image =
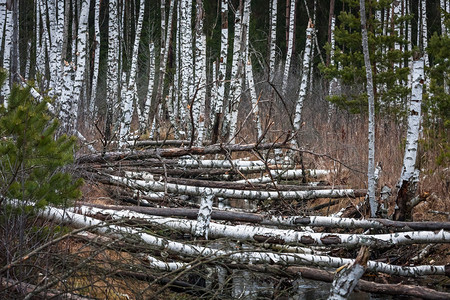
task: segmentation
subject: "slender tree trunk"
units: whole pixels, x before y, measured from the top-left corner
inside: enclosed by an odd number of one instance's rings
[[[191,22],[192,16],[191,12],[192,8],[192,0],[181,0],[181,14],[180,23],[181,53],[181,106],[180,104],[181,112],[181,116],[180,120],[182,124],[182,136],[187,134],[185,131],[188,124],[187,112],[190,108],[190,101],[193,93],[193,53],[192,55],[193,48],[191,26]]]
[[[131,122],[134,110],[133,109],[133,100],[137,97],[136,82],[137,69],[139,49],[144,14],[145,6],[145,1],[139,6],[139,14],[138,21],[136,26],[136,30],[134,43],[132,55],[132,59],[129,78],[125,94],[125,98],[121,101],[122,107],[122,119],[120,133],[120,141],[119,146],[122,147],[125,145],[127,140],[130,133]]]
[[[369,120],[368,141],[368,195],[370,207],[371,217],[376,217],[377,207],[377,203],[375,197],[375,123],[374,98],[374,94],[372,74],[372,70],[369,53],[368,37],[366,21],[365,0],[360,0],[360,15],[362,34],[362,42],[365,66],[366,70],[367,89],[368,99]]]
[[[296,0],[290,0],[291,4],[289,12],[289,27],[288,25],[289,34],[287,47],[287,51],[285,65],[283,77],[282,90],[282,94],[285,95],[287,90],[290,69],[291,59],[293,52],[293,45],[295,40],[294,35],[295,34],[294,30],[295,24],[294,25],[295,16]]]
[[[5,31],[4,41],[3,64],[3,68],[7,70],[7,76],[8,76],[3,85],[2,90],[2,95],[10,95],[10,82],[11,60],[11,55],[13,46],[12,44],[14,23],[13,25],[13,12],[5,5],[6,12]],[[4,104],[7,106],[7,102],[5,100]]]
[[[328,27],[328,42],[331,46],[332,45],[334,36],[334,26],[333,21],[335,24],[335,17],[334,12],[335,4],[335,0],[330,0],[329,14]],[[326,60],[327,66],[330,64],[332,56],[331,53],[329,54],[327,54],[327,62]]]
[[[300,130],[301,126],[301,117],[303,105],[305,99],[307,94],[309,68],[311,61],[311,51],[314,27],[310,19],[306,31],[306,43],[304,52],[302,72],[302,76],[300,85],[300,89],[298,99],[296,105],[294,120],[294,129],[296,132]],[[301,147],[299,146],[296,138],[295,140],[297,147]]]
[[[243,31],[242,0],[240,0],[240,4],[238,9],[236,9],[235,16],[235,28],[233,50],[232,68],[231,73],[230,94],[229,101],[230,107],[228,115],[225,121],[226,121],[228,126],[229,142],[233,141],[236,130],[237,124],[238,111],[238,107],[240,102],[242,90],[242,84],[241,80],[242,72],[242,58],[243,54],[241,50],[242,42]]]
[[[107,67],[106,90],[107,112],[106,120],[105,137],[108,141],[112,136],[112,129],[114,113],[115,113],[114,108],[118,101],[119,83],[119,39],[118,0],[109,0],[109,15],[108,38],[108,54]]]
[[[171,0],[170,3],[167,25],[165,21],[165,8],[164,1],[161,2],[161,14],[163,17],[161,19],[161,38],[160,59],[158,77],[158,83],[157,87],[156,94],[154,109],[154,116],[149,116],[149,121],[153,121],[152,123],[152,128],[159,128],[159,118],[155,118],[158,114],[159,104],[163,102],[164,90],[164,85],[166,73],[166,69],[172,32],[172,23],[174,8],[175,1]],[[157,123],[154,125],[153,127],[153,123]],[[150,110],[150,115],[152,112]]]
[[[228,0],[221,0],[221,44],[219,64],[218,74],[217,81],[217,99],[214,111],[215,113],[212,138],[212,142],[215,143],[220,135],[220,129],[222,128],[222,124],[224,112],[225,92],[225,85],[227,65],[228,41]]]
[[[144,103],[144,107],[142,115],[141,114],[139,118],[140,122],[140,128],[141,132],[144,132],[148,125],[148,122],[152,100],[154,84],[155,80],[155,50],[154,43],[150,41],[149,48],[149,72],[148,85],[146,97]]]
[[[77,53],[76,51],[77,59],[75,77],[73,85],[72,96],[71,115],[70,113],[71,119],[70,124],[68,124],[70,130],[76,130],[77,126],[78,115],[78,111],[79,103],[81,103],[82,91],[83,85],[85,82],[86,60],[87,58],[88,22],[90,5],[90,0],[82,0],[81,4],[81,8],[79,16],[78,28],[77,45]]]
[[[278,1],[276,0],[272,0],[272,4],[270,14],[271,17],[270,22],[270,39],[269,60],[269,79],[271,82],[274,78],[275,71],[276,55],[276,37],[277,15],[277,9]]]
[[[94,56],[93,69],[92,80],[91,93],[89,105],[89,111],[92,118],[95,118],[96,111],[95,110],[95,106],[97,94],[98,79],[100,63],[100,6],[101,0],[95,0],[94,23],[94,37],[93,46]]]

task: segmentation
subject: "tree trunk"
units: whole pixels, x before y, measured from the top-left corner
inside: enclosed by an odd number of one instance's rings
[[[356,259],[349,265],[342,270],[338,271],[337,272],[334,278],[328,299],[329,300],[343,300],[347,299],[351,294],[356,286],[359,280],[363,275],[365,271],[370,254],[369,250],[366,246],[362,246],[360,250]]]
[[[420,129],[421,117],[421,111],[422,93],[424,77],[424,60],[423,58],[413,62],[412,77],[412,86],[411,97],[409,106],[408,125],[405,150],[402,171],[398,185],[398,193],[396,203],[396,208],[393,219],[402,221],[411,219],[412,215],[412,208],[411,201],[416,192],[416,188],[419,177],[419,171],[415,167]]]
[[[100,61],[100,6],[101,0],[95,0],[94,23],[94,37],[93,46],[94,56],[93,69],[92,80],[91,93],[89,107],[89,111],[92,118],[95,118],[96,110],[95,112],[95,107],[97,95],[98,77],[99,73]]]
[[[365,0],[360,0],[360,15],[362,34],[362,42],[366,74],[367,85],[369,121],[368,140],[368,192],[371,217],[376,217],[376,214],[378,207],[375,197],[375,127],[374,94],[372,74],[372,69],[370,60],[367,28],[366,21]]]
[[[277,16],[277,9],[278,1],[276,0],[272,0],[272,4],[270,12],[270,38],[269,59],[269,80],[273,82],[275,72],[276,54],[276,38]]]
[[[314,33],[314,23],[313,25],[310,19],[306,31],[306,43],[304,53],[303,61],[302,74],[299,93],[298,99],[296,104],[294,120],[293,122],[294,126],[294,131],[297,132],[301,129],[301,115],[303,106],[307,93],[308,82],[309,68],[311,62],[311,58],[312,36]],[[293,140],[298,148],[301,146],[298,143],[298,138]]]
[[[296,9],[295,11],[296,5],[296,0],[290,0],[291,2],[289,13],[289,26],[287,27],[289,31],[287,50],[285,65],[283,77],[282,88],[282,95],[286,97],[286,91],[287,91],[289,75],[290,69],[291,59],[293,52],[293,45],[295,40],[294,33],[294,24]]]
[[[118,101],[119,83],[119,35],[118,12],[118,0],[109,0],[109,14],[108,37],[108,50],[107,67],[106,90],[107,112],[106,118],[105,139],[110,140],[112,136],[112,126],[115,120],[113,119],[115,113],[114,108]]]
[[[137,97],[136,82],[139,48],[144,14],[145,6],[145,2],[140,5],[138,21],[136,26],[136,30],[134,43],[132,55],[132,59],[129,78],[125,95],[125,97],[121,102],[122,120],[121,124],[120,133],[119,147],[123,147],[126,143],[130,132],[131,123],[134,110],[133,109],[133,99]]]

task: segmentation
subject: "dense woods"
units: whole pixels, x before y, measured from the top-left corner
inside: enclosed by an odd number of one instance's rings
[[[450,104],[450,1],[446,0],[215,0],[0,0],[0,224],[0,294],[2,298],[135,299],[172,297],[243,298],[308,298],[310,279],[320,288],[324,282],[333,283],[312,296],[317,298],[344,299],[357,292],[400,295],[430,299],[449,299],[449,252]]]

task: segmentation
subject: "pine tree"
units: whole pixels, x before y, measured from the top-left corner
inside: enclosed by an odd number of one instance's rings
[[[52,120],[47,110],[47,100],[40,102],[32,97],[30,93],[30,88],[23,88],[14,85],[7,100],[8,104],[0,106],[0,204],[5,199],[10,200],[15,199],[21,201],[26,205],[33,205],[39,208],[48,204],[57,205],[67,204],[67,201],[78,198],[81,194],[79,189],[83,180],[74,180],[64,167],[73,161],[73,151],[75,144],[75,138],[64,135],[56,137],[59,124],[57,120]],[[1,70],[0,83],[6,78],[6,74]]]
[[[392,24],[401,24],[412,16],[395,17],[389,20],[383,20],[382,24],[375,18],[377,12],[390,9],[390,1],[382,1],[376,2],[370,1],[365,4],[370,17],[367,21],[368,38],[370,54],[370,60],[372,64],[374,85],[375,90],[376,110],[397,116],[404,115],[406,111],[406,106],[409,89],[407,84],[409,75],[408,60],[411,56],[411,51],[406,51],[407,39],[395,30]],[[367,95],[363,92],[366,84],[364,61],[362,52],[361,33],[359,12],[359,1],[351,0],[344,1],[348,6],[348,11],[341,11],[335,31],[336,48],[334,52],[333,64],[328,67],[320,66],[325,75],[329,79],[337,78],[341,83],[341,94],[331,96],[329,100],[341,108],[346,109],[353,113],[358,113],[367,109]],[[392,30],[389,34],[383,35],[383,28],[387,23]],[[329,43],[326,47],[328,53],[332,51]]]

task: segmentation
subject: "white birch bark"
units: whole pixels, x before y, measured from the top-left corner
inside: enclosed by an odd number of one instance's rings
[[[158,104],[162,102],[164,89],[164,85],[166,73],[166,68],[168,59],[169,49],[172,31],[172,23],[174,8],[175,1],[171,0],[170,2],[168,18],[166,24],[165,17],[165,4],[163,0],[161,3],[161,37],[160,58],[158,78],[158,83],[156,93],[156,99],[155,99]],[[156,114],[160,113],[159,112],[159,105],[157,105],[156,110]],[[152,123],[152,129],[156,128],[157,124]],[[153,121],[157,121],[154,115]]]
[[[336,272],[332,285],[330,289],[330,294],[327,300],[346,300],[351,295],[359,280],[363,276],[365,272],[366,266],[369,256],[369,252],[368,248],[363,246],[360,251],[356,259],[350,264],[346,267]]]
[[[203,32],[204,12],[202,0],[196,0],[196,22],[195,45],[195,59],[194,82],[196,90],[194,93],[196,96],[192,103],[193,117],[193,122],[196,127],[193,133],[194,135],[194,144],[201,147],[204,133],[204,114],[201,113],[204,109],[206,97],[206,38]]]
[[[49,56],[50,82],[50,96],[61,96],[61,72],[63,72],[62,59],[63,30],[64,28],[64,1],[47,1],[47,10],[43,10],[47,13],[44,14],[48,19],[50,27],[48,32],[49,36],[49,50],[48,48]],[[46,6],[43,2],[43,8]]]
[[[115,106],[118,101],[119,85],[119,30],[118,7],[118,0],[110,0],[108,8],[109,12],[108,37],[108,47],[107,70],[106,86],[107,116],[107,127],[111,126],[114,121],[113,118],[114,114]]]
[[[443,36],[447,35],[447,29],[445,25],[444,12],[448,12],[448,10],[447,8],[450,4],[449,2],[448,4],[448,0],[440,0],[440,6],[441,12],[440,10],[441,26],[441,35]],[[1,43],[1,38],[0,40],[0,45]]]
[[[36,17],[35,29],[36,49],[36,74],[44,74],[45,70],[45,54],[44,41],[40,32],[41,16],[40,1],[36,1],[35,9],[36,13],[35,17]]]
[[[354,197],[354,192],[352,189],[326,190],[293,191],[266,191],[244,190],[239,190],[223,188],[215,188],[192,186],[155,181],[151,177],[147,177],[146,180],[138,180],[109,175],[113,180],[125,184],[130,187],[136,189],[142,189],[147,191],[160,192],[166,192],[193,196],[197,196],[205,194],[212,194],[218,197],[228,197],[238,199],[265,199],[269,198],[273,199],[298,200],[303,200],[319,198],[329,198]]]
[[[119,147],[123,147],[128,139],[133,113],[134,111],[133,100],[137,97],[136,82],[137,69],[140,40],[143,22],[144,13],[145,7],[145,1],[139,6],[139,12],[138,21],[136,26],[136,30],[134,43],[133,47],[132,58],[129,80],[127,86],[125,94],[125,98],[121,101],[122,107],[122,119],[120,131],[120,138]]]
[[[287,89],[290,69],[291,59],[293,50],[294,34],[294,24],[295,16],[296,0],[290,0],[291,4],[289,12],[289,34],[288,41],[286,58],[282,85],[282,94],[286,96],[286,91]]]
[[[269,79],[272,81],[274,78],[275,71],[276,53],[276,36],[277,14],[277,4],[278,6],[277,0],[272,0],[270,26],[270,40],[269,61]]]
[[[100,0],[95,0],[94,23],[94,56],[93,69],[92,80],[91,93],[89,105],[89,111],[91,116],[95,118],[95,106],[97,94],[98,78],[99,70],[100,62],[99,64],[100,56]]]
[[[426,0],[421,0],[421,9],[422,13],[421,18],[421,22],[422,28],[421,26],[422,36],[422,48],[424,61],[425,67],[429,67],[429,58],[427,49],[428,47],[428,32],[427,19],[427,15]],[[427,78],[427,82],[428,84],[428,80]]]
[[[398,21],[402,16],[401,9],[401,5],[402,5],[400,0],[396,0],[391,3],[393,13],[391,17],[392,19],[392,23],[394,24],[393,33],[395,37],[399,38],[401,34],[400,31],[400,22]],[[394,49],[397,51],[401,51],[401,46],[400,44],[397,40],[394,44]],[[395,64],[394,62],[394,72],[400,67],[400,63],[396,62]]]
[[[334,58],[335,52],[335,35],[334,33],[335,29],[336,19],[334,15],[332,16],[330,34],[331,32],[330,39],[331,43],[330,52],[330,60],[331,66],[335,64]],[[335,77],[333,77],[330,82],[329,85],[328,95],[331,96],[336,95],[340,93],[339,80]],[[328,106],[329,104],[328,111],[328,121],[332,120],[331,119],[332,114],[335,107],[333,103],[329,101]]]
[[[144,131],[147,126],[149,117],[153,92],[155,77],[155,50],[154,43],[150,41],[149,48],[149,71],[148,86],[146,96],[144,103],[143,113],[139,116],[140,124],[140,131]]]
[[[360,17],[362,33],[362,42],[366,74],[367,86],[369,119],[368,132],[368,192],[371,215],[371,217],[376,217],[377,205],[375,197],[375,127],[375,123],[374,116],[375,118],[374,103],[374,95],[372,73],[372,69],[370,61],[367,28],[366,21],[365,2],[364,0],[360,0]]]
[[[301,124],[301,116],[303,105],[305,99],[307,94],[308,82],[309,68],[311,60],[312,34],[314,30],[313,25],[310,19],[306,33],[306,43],[305,47],[303,60],[302,75],[298,99],[296,105],[294,119],[294,130],[296,131],[300,130]],[[300,147],[300,144],[295,146]],[[296,138],[294,142],[297,143]]]
[[[248,58],[246,69],[246,73],[247,77],[248,85],[250,92],[250,96],[252,105],[252,109],[251,112],[253,115],[253,121],[256,128],[257,136],[258,140],[262,135],[262,129],[259,112],[259,100],[257,97],[252,67],[252,63],[250,58]]]
[[[242,26],[243,21],[241,15],[241,6],[235,11],[235,28],[233,46],[232,68],[231,72],[230,93],[229,102],[230,100],[230,110],[227,117],[224,121],[224,124],[228,123],[229,131],[229,142],[233,141],[237,125],[238,108],[240,101],[242,90],[241,82],[242,60],[242,55],[241,46],[243,29]]]
[[[181,13],[180,24],[181,54],[181,106],[180,104],[181,112],[181,120],[184,129],[186,127],[188,119],[186,113],[190,108],[189,106],[192,94],[193,84],[193,53],[192,55],[193,48],[191,26],[191,21],[192,17],[191,13],[192,7],[192,0],[181,0]]]
[[[308,95],[310,96],[312,95],[314,76],[314,63],[310,63],[309,74],[309,84]],[[312,20],[312,24],[316,24],[316,16],[317,4],[317,0],[314,0],[313,16]],[[315,48],[313,45],[311,48],[311,59],[313,62],[315,55]],[[315,40],[316,38],[317,40],[315,28],[313,31],[313,35],[312,39]]]
[[[416,160],[420,128],[421,118],[421,107],[424,76],[424,57],[418,60],[413,62],[412,75],[412,86],[411,97],[409,105],[408,125],[405,150],[402,171],[400,178],[399,187],[405,182],[416,182],[418,179],[418,171],[415,166]]]
[[[70,124],[71,112],[72,103],[71,98],[73,87],[73,82],[72,77],[74,73],[75,67],[73,63],[69,63],[65,60],[63,69],[62,80],[61,97],[59,103],[59,119],[64,126],[68,126]]]
[[[238,252],[238,253],[198,246],[194,246],[172,241],[165,238],[160,238],[137,230],[129,227],[122,227],[115,225],[111,225],[84,215],[78,214],[65,210],[48,206],[40,211],[40,215],[46,218],[65,223],[69,223],[75,227],[95,226],[92,230],[101,234],[112,236],[119,236],[122,234],[133,234],[144,243],[158,247],[171,253],[186,255],[196,257],[200,256],[209,258],[218,257],[226,258],[231,261],[242,263],[267,263],[328,266],[336,268],[355,261],[351,259],[305,254],[280,254],[265,252]],[[397,266],[373,261],[369,261],[367,265],[367,270],[374,272],[381,272],[395,275],[406,276],[435,275],[442,275],[446,274],[445,266],[415,266],[411,267],[401,266]],[[18,205],[18,201],[8,201],[14,205]]]
[[[211,122],[210,125],[213,125],[215,121],[216,109],[218,99],[218,85],[217,68],[218,66],[217,61],[214,61],[212,65],[211,72],[212,81],[211,84],[212,84],[210,94],[211,92],[210,99],[210,118]]]
[[[202,82],[201,89],[199,93],[199,97],[201,102],[200,113],[198,127],[198,131],[197,146],[202,146],[203,144],[206,129],[205,126],[206,95],[206,88],[207,84],[206,79],[207,75],[206,70],[207,59],[206,52],[206,35],[203,33],[201,37],[202,45],[201,58],[203,67],[202,72]]]
[[[349,247],[367,246],[379,248],[390,247],[394,245],[424,244],[437,243],[450,243],[450,232],[442,230],[437,232],[433,231],[414,231],[400,232],[385,234],[352,234],[320,233],[294,230],[269,228],[260,226],[242,225],[226,225],[213,222],[210,222],[210,216],[212,209],[212,201],[213,195],[203,196],[197,220],[190,220],[156,216],[152,216],[127,210],[116,210],[84,206],[73,209],[85,215],[106,215],[114,219],[141,219],[152,224],[166,227],[172,229],[201,236],[205,233],[212,238],[229,238],[242,241],[254,241],[261,242],[270,241],[276,244],[292,244],[294,245],[303,244],[311,246],[326,246]]]
[[[228,41],[228,0],[221,0],[221,45],[220,54],[218,75],[217,82],[218,87],[217,92],[217,99],[215,109],[216,118],[219,118],[218,114],[223,114],[223,106],[225,98],[225,84],[227,63]]]
[[[197,222],[196,222],[194,231],[194,235],[198,237],[203,237],[208,240],[209,228],[211,217],[212,207],[214,195],[205,195],[201,197],[201,199],[200,208],[198,214]]]
[[[188,268],[190,267],[188,263],[178,262],[168,262],[162,261],[156,258],[149,255],[145,256],[149,263],[149,267],[163,271],[175,271],[184,268]]]
[[[3,61],[3,68],[7,70],[7,78],[4,83],[2,89],[2,95],[10,95],[10,73],[11,63],[12,41],[14,24],[13,23],[13,12],[5,7],[6,11],[5,32],[4,40]],[[4,101],[5,107],[7,107],[7,101]]]

